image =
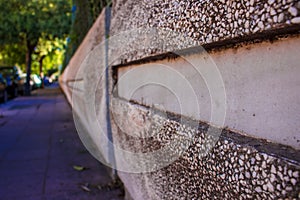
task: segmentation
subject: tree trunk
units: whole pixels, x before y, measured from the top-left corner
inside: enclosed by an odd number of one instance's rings
[[[41,88],[44,88],[44,80],[43,65],[43,61],[46,56],[44,54],[39,60],[39,65],[40,75],[42,82]]]
[[[27,45],[26,60],[26,75],[27,73],[26,79],[25,90],[25,94],[26,96],[30,96],[31,94],[30,79],[31,81],[30,75],[31,77],[31,68],[32,58],[32,54],[34,51],[35,45],[30,45],[30,41],[27,41]]]

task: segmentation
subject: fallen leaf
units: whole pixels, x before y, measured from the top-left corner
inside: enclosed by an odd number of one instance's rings
[[[89,186],[83,185],[79,186],[85,191],[87,192],[91,192],[91,190],[87,187]]]
[[[73,168],[74,169],[78,171],[82,171],[86,169],[86,168],[82,166],[74,165]]]

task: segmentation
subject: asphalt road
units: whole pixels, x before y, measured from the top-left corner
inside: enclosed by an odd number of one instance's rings
[[[77,134],[73,121],[71,110],[63,95],[58,88],[51,88],[37,91],[30,97],[19,97],[10,101],[5,104],[0,104],[0,200],[11,200],[15,199],[28,200],[61,200],[68,199],[72,200],[87,199],[107,200],[112,199],[123,199],[122,194],[122,189],[118,185],[113,184],[104,166],[92,157],[86,150],[82,144]]]

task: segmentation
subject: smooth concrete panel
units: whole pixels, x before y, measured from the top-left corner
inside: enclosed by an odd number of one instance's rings
[[[218,126],[225,126],[251,136],[267,139],[271,141],[292,146],[300,150],[300,104],[300,65],[300,36],[277,40],[273,42],[266,42],[244,45],[240,47],[226,49],[209,53],[209,57],[204,53],[195,54],[178,58],[153,62],[145,64],[119,68],[118,73],[118,83],[117,87],[119,96],[128,100],[134,100],[145,105],[156,106],[162,109],[212,123]],[[223,84],[213,84],[221,80]],[[226,115],[221,111],[224,107]],[[220,95],[225,88],[225,94]],[[226,104],[222,101],[225,97]],[[221,122],[224,116],[224,123]]]

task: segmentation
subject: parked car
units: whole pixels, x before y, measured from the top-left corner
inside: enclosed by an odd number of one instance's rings
[[[20,77],[18,68],[15,66],[0,66],[0,72],[5,80],[7,89],[6,90],[9,95],[13,97],[15,97],[19,95],[17,94],[22,94],[24,91],[24,83]]]
[[[41,88],[42,84],[42,80],[41,79],[38,75],[34,74],[31,75],[31,80],[33,84],[32,87],[32,89],[36,89]]]
[[[44,75],[43,82],[44,82],[44,86],[48,86],[51,85],[52,81],[50,78],[51,77],[45,76]]]
[[[30,90],[32,90],[36,89],[41,88],[42,84],[42,80],[41,79],[38,75],[34,74],[33,73],[30,77]],[[23,83],[25,89],[25,87],[27,74],[23,73],[25,74],[21,74],[20,77]]]
[[[5,103],[6,101],[7,103],[8,97],[6,85],[6,82],[1,73],[0,76],[0,101]]]

